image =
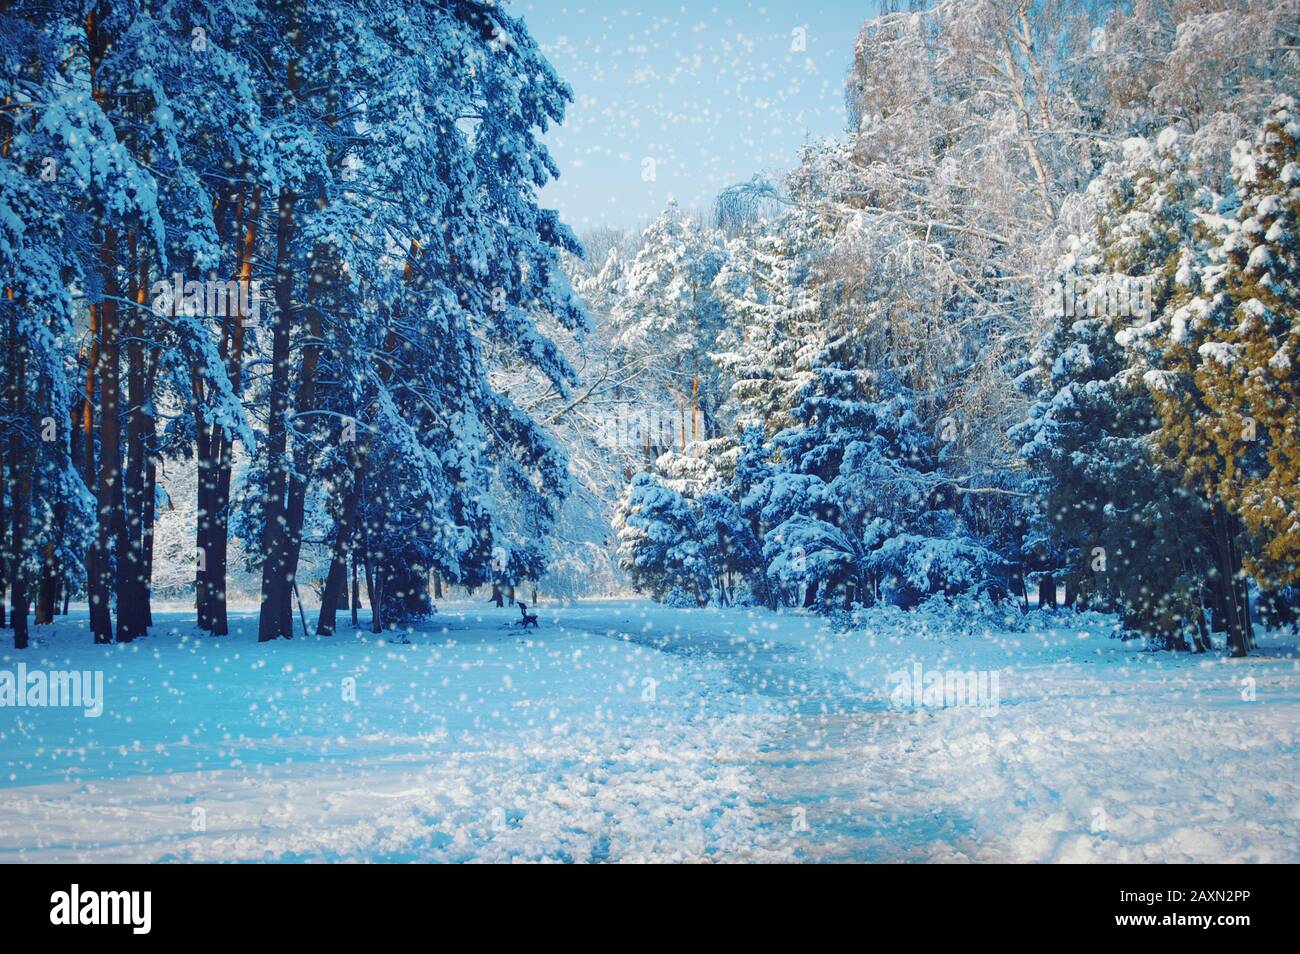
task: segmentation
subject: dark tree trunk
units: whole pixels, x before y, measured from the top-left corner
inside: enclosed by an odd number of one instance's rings
[[[38,589],[35,619],[36,624],[52,624],[59,609],[64,573],[55,540],[49,540],[44,547],[40,583]],[[54,531],[61,539],[66,531],[67,509],[66,505],[60,496],[53,508]],[[0,625],[4,616],[0,612]],[[0,516],[0,526],[4,519]],[[75,433],[75,426],[71,431]]]
[[[360,477],[354,457],[353,464],[353,483],[345,494],[336,527],[332,559],[322,596],[319,618],[316,631],[318,635],[330,635],[335,631],[337,606],[341,597],[347,605],[347,571],[349,551],[352,547],[353,528],[359,501]]]
[[[101,305],[94,304],[89,307],[89,342],[87,354],[86,389],[82,419],[85,477],[88,490],[94,496],[97,491],[98,457],[95,438],[95,410],[99,381]],[[90,543],[86,558],[86,577],[85,590],[88,603],[90,626],[96,642],[110,641],[111,623],[106,595],[97,593],[100,577],[100,548],[96,537]]]
[[[282,512],[282,526],[274,539],[279,549],[274,561],[285,581],[278,604],[273,602],[271,609],[280,618],[278,625],[284,633],[292,633],[291,607],[287,598],[295,583],[297,566],[301,550],[302,530],[305,514],[306,476],[312,464],[306,449],[295,447],[292,474],[288,475],[286,496]],[[319,308],[311,307],[324,281],[324,271],[329,252],[322,246],[318,246],[314,258],[315,263],[309,285],[306,334],[301,367],[298,376],[299,384],[293,406],[296,412],[301,414],[313,408],[315,399],[316,372],[319,364],[321,323]],[[282,412],[281,457],[286,459],[287,423]],[[267,566],[273,563],[268,553]],[[287,340],[285,344],[287,363]]]
[[[1229,650],[1234,657],[1240,657],[1248,654],[1251,643],[1251,636],[1248,601],[1244,579],[1240,578],[1240,559],[1235,540],[1237,530],[1235,519],[1219,504],[1215,504],[1211,511],[1215,529],[1214,546],[1218,571],[1216,580],[1224,610]]]
[[[117,239],[114,227],[103,225],[100,246],[100,263],[104,298],[100,305],[100,356],[99,381],[100,403],[99,438],[99,467],[97,485],[98,524],[95,547],[95,572],[91,587],[91,601],[101,612],[92,616],[92,629],[96,643],[110,643],[113,637],[110,601],[115,587],[110,559],[120,511],[121,482],[120,411],[120,363],[118,323],[118,297],[116,249]],[[130,638],[129,630],[118,634]]]
[[[209,582],[212,588],[210,613],[213,635],[228,635],[227,579],[231,481],[233,466],[233,441],[229,435],[222,432],[214,459],[216,474],[214,483],[211,543],[212,547]],[[237,201],[233,218],[238,243],[236,279],[245,286],[252,281],[252,266],[257,240],[262,191],[259,186],[252,189],[251,199],[245,208],[243,186]],[[225,354],[227,374],[232,391],[236,396],[242,395],[243,357],[248,315],[237,307],[229,318],[229,346]],[[242,291],[238,301],[243,303]]]
[[[14,633],[14,650],[27,649],[29,642],[27,613],[29,600],[23,560],[27,540],[31,485],[30,480],[31,469],[25,461],[22,437],[18,426],[10,426],[9,431],[8,459],[10,475],[11,515],[9,549],[9,588],[11,600],[11,621]],[[16,425],[25,418],[26,373],[26,353],[16,337],[17,315],[11,314],[8,343],[11,366],[9,405],[11,421]],[[15,307],[13,289],[6,289],[6,299],[11,310]]]
[[[259,622],[259,641],[293,637],[291,597],[294,569],[287,564],[286,505],[289,477],[288,436],[290,332],[295,316],[293,293],[294,262],[291,250],[296,230],[295,209],[298,197],[292,190],[283,189],[277,200],[275,271],[275,315],[272,331],[272,373],[268,428],[267,489],[262,542],[263,565]],[[303,43],[296,9],[291,7],[289,39],[295,51],[286,66],[286,90],[295,102],[302,87],[297,52]]]
[[[287,569],[290,590],[296,586],[296,574],[301,552],[302,534],[305,512],[306,481],[296,474],[291,477],[285,516],[287,525],[284,537],[285,552],[282,561]],[[300,455],[295,455],[295,470],[300,467],[307,469],[310,465],[305,452]]]
[[[1040,577],[1038,588],[1038,601],[1040,609],[1057,609],[1057,586],[1055,576],[1049,572]]]
[[[263,563],[259,625],[259,641],[292,636],[290,568],[286,564],[286,500],[289,464],[287,453],[287,414],[289,406],[290,330],[293,317],[293,263],[291,257],[291,242],[294,229],[295,194],[286,190],[279,196],[276,241],[275,314],[272,330],[272,371],[267,448],[267,491],[265,503],[262,545]]]
[[[338,603],[346,588],[347,562],[346,554],[335,550],[322,594],[316,630],[317,636],[328,636],[335,632]]]
[[[1249,599],[1249,588],[1247,580],[1241,571],[1242,563],[1241,555],[1234,545],[1234,555],[1238,568],[1238,575],[1235,581],[1235,588],[1241,623],[1244,635],[1245,648],[1249,651],[1257,648]]]
[[[360,587],[357,566],[357,555],[354,550],[351,561],[350,607],[351,615],[351,622],[354,630],[358,628],[359,622],[358,615],[360,600]]]
[[[205,399],[201,380],[197,372],[193,375],[193,386],[195,394],[195,447],[197,474],[197,495],[195,565],[195,598],[198,628],[211,632],[212,624],[210,609],[208,563],[211,550],[210,532],[211,528],[212,433],[207,424],[201,405]]]
[[[69,424],[70,430],[70,459],[74,466],[84,463],[86,455],[83,445],[84,396],[78,396],[70,412]],[[60,600],[62,601],[61,614],[67,615],[73,588],[73,582],[69,575],[66,567],[60,567]]]
[[[150,415],[148,423],[149,430],[146,436],[146,451],[141,532],[144,587],[147,595],[151,595],[151,585],[154,560],[154,530],[157,506],[157,461],[155,449],[156,425],[154,418]],[[146,393],[153,394],[156,377],[156,360],[151,358],[147,372]],[[151,600],[147,600],[144,609],[144,621],[146,628],[153,626]]]
[[[105,220],[106,212],[100,204],[96,210],[99,221],[99,263],[101,272],[103,300],[90,308],[91,353],[87,373],[86,436],[88,461],[87,482],[97,501],[97,528],[87,561],[91,629],[96,643],[111,643],[113,636],[111,609],[112,576],[109,561],[113,531],[113,513],[118,495],[119,439],[118,398],[119,379],[117,329],[116,232]],[[108,95],[97,79],[98,68],[111,45],[109,36],[101,28],[101,19],[97,5],[91,9],[85,20],[92,97],[106,112],[109,107]],[[99,442],[99,467],[95,468],[93,419],[91,411],[97,383],[100,401]]]
[[[374,571],[370,554],[368,552],[364,564],[367,594],[372,614],[371,627],[371,633],[381,633],[383,628],[380,602],[382,595],[380,591],[380,575]]]
[[[211,633],[215,636],[228,635],[227,583],[229,523],[229,500],[231,481],[231,447],[229,439],[222,435],[219,439],[220,446],[215,459],[216,473],[212,496],[209,501],[212,508],[208,540],[208,615]]]
[[[146,436],[151,430],[149,403],[146,387],[143,310],[148,300],[148,267],[134,240],[132,244],[138,263],[133,297],[137,305],[124,325],[126,341],[128,375],[127,388],[128,424],[125,478],[122,489],[123,509],[119,517],[120,524],[117,593],[119,642],[147,634],[149,593],[143,550],[145,471],[147,453]]]
[[[1208,599],[1210,615],[1210,628],[1212,633],[1227,633],[1227,611],[1224,601],[1216,563],[1216,568],[1204,588]]]
[[[54,542],[48,542],[43,549],[43,556],[35,609],[34,619],[35,625],[47,625],[53,623],[56,612],[59,583],[58,566]],[[56,518],[56,525],[61,525],[61,521]]]
[[[0,628],[7,627],[5,599],[8,588],[9,562],[9,552],[8,541],[9,527],[6,517],[6,508],[5,504],[7,471],[5,462],[10,436],[6,431],[4,423],[0,420]],[[4,395],[7,406],[8,395]],[[9,298],[7,289],[4,297]]]
[[[1198,603],[1194,609],[1194,622],[1195,626],[1194,641],[1194,648],[1197,653],[1203,653],[1212,648],[1212,643],[1206,622],[1204,608]]]

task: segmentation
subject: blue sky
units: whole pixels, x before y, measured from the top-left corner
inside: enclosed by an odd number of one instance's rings
[[[635,6],[586,0],[510,0],[506,9],[524,20],[556,70],[573,87],[575,98],[564,123],[545,137],[561,169],[561,178],[543,191],[543,204],[558,208],[567,222],[579,232],[598,225],[639,226],[650,220],[672,197],[686,208],[707,206],[719,189],[760,172],[777,172],[792,166],[803,141],[841,134],[845,123],[843,83],[859,24],[877,7],[873,0],[794,3],[740,0],[688,3],[647,0]]]

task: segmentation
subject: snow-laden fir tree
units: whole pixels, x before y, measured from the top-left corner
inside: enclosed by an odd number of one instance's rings
[[[656,355],[656,385],[664,392],[658,406],[672,413],[676,420],[667,422],[674,432],[673,441],[683,448],[689,441],[717,436],[720,431],[719,409],[724,396],[718,369],[710,357],[724,322],[723,310],[712,284],[726,258],[721,236],[688,217],[672,202],[641,236],[639,248],[621,276],[622,292],[611,311],[617,330],[614,346],[632,355]]]
[[[1204,189],[1198,201],[1193,235],[1184,243],[1176,274],[1177,290],[1160,321],[1130,338],[1149,368],[1144,377],[1161,412],[1160,450],[1168,465],[1209,502],[1215,531],[1212,541],[1219,572],[1235,581],[1232,589],[1215,594],[1216,617],[1227,622],[1233,644],[1250,643],[1250,617],[1244,572],[1249,572],[1263,589],[1263,610],[1273,623],[1290,619],[1288,588],[1297,583],[1295,460],[1300,459],[1294,421],[1297,293],[1295,239],[1297,150],[1293,100],[1282,96],[1251,140],[1241,140],[1232,150],[1230,190],[1222,197]]]
[[[1064,240],[1065,249],[1041,302],[1050,330],[1032,357],[1034,369],[1022,375],[1021,383],[1034,398],[1026,421],[1010,431],[1035,474],[1033,483],[1056,550],[1064,556],[1067,599],[1119,612],[1130,630],[1157,636],[1174,645],[1202,644],[1202,588],[1213,566],[1208,546],[1210,512],[1205,502],[1157,459],[1158,413],[1143,379],[1144,369],[1131,344],[1167,307],[1184,242],[1190,238],[1195,184],[1189,179],[1176,134],[1167,133],[1156,142],[1134,137],[1066,213],[1081,229]]]

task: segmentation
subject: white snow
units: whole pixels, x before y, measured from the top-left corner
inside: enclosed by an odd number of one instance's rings
[[[1246,659],[1147,652],[1139,642],[1113,640],[1107,616],[1014,614],[989,624],[928,611],[874,610],[853,633],[836,633],[819,617],[754,610],[678,610],[635,600],[542,605],[540,629],[512,627],[510,612],[479,603],[449,604],[406,644],[342,628],[336,637],[257,645],[255,613],[234,613],[230,638],[195,637],[186,609],[158,618],[157,635],[128,645],[93,646],[82,616],[37,630],[37,644],[26,653],[0,652],[0,668],[103,669],[106,711],[96,720],[70,708],[0,708],[0,859],[7,861],[649,861],[812,860],[1290,862],[1300,861],[1300,785],[1295,741],[1300,715],[1300,671],[1294,639],[1265,638],[1260,653]],[[924,671],[997,674],[996,706],[898,709],[891,698],[897,673]],[[356,702],[344,701],[344,680],[354,678]]]

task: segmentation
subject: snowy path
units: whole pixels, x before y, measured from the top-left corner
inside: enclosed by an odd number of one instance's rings
[[[492,606],[450,604],[406,645],[355,633],[258,647],[252,614],[238,614],[229,639],[196,638],[181,612],[134,645],[95,648],[78,620],[61,623],[28,654],[0,653],[0,668],[102,669],[106,711],[96,720],[68,708],[0,708],[0,860],[740,860],[1293,861],[1300,857],[1300,776],[1295,734],[1300,721],[1300,672],[1293,643],[1275,643],[1248,661],[1171,656],[1106,638],[1103,619],[1061,616],[1058,630],[1011,632],[886,611],[862,632],[836,635],[815,618],[740,610],[672,610],[635,600],[542,608],[542,629],[523,634]],[[890,674],[914,666],[998,673],[997,708],[894,709]]]

